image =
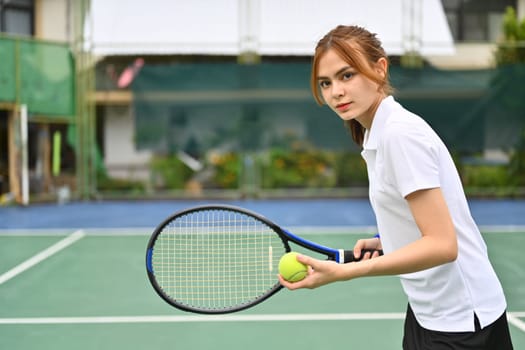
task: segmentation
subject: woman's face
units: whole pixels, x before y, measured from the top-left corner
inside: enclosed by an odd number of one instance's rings
[[[318,63],[318,81],[321,93],[325,102],[339,117],[345,121],[355,119],[366,128],[370,129],[374,115],[378,105],[385,96],[378,84],[358,72],[339,56],[334,50],[330,49],[321,57]]]

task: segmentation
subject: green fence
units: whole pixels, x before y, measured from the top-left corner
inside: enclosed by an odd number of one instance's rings
[[[0,37],[0,101],[27,105],[30,114],[45,115],[50,118],[57,117],[74,119],[75,111],[75,76],[74,59],[67,45],[6,37]]]
[[[308,86],[309,64],[263,64],[251,66],[232,64],[177,64],[146,66],[133,84],[138,147],[168,153],[191,145],[204,151],[226,144],[239,150],[262,150],[282,145],[283,139],[291,137],[307,140],[318,148],[349,149],[348,137],[337,117],[327,108],[318,107],[313,101]],[[419,114],[431,124],[454,152],[481,152],[487,148],[510,149],[516,145],[524,125],[524,91],[521,86],[525,72],[525,66],[515,65],[498,69],[466,71],[443,71],[430,68],[421,69],[406,69],[393,66],[390,73],[398,100],[411,110]]]
[[[258,191],[297,188],[344,188],[366,186],[366,170],[356,148],[338,117],[326,107],[319,107],[314,102],[309,89],[309,63],[264,63],[256,65],[212,63],[146,65],[133,83],[136,134],[135,141],[138,148],[151,150],[155,153],[153,187],[160,189],[184,188],[190,183],[198,182],[198,188],[241,189],[249,187]],[[396,98],[409,109],[425,118],[443,139],[455,157],[466,186],[472,188],[504,185],[504,194],[514,194],[516,187],[525,186],[525,170],[520,159],[525,141],[525,92],[521,87],[525,73],[525,65],[513,65],[496,69],[457,71],[444,71],[429,67],[411,69],[393,66],[389,74],[396,91]],[[180,152],[202,163],[202,170],[190,170]],[[494,161],[484,156],[487,150],[500,151],[505,157]],[[161,169],[181,167],[186,170],[167,173]]]

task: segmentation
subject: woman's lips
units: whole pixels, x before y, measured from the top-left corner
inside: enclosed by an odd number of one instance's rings
[[[349,109],[351,104],[351,102],[347,102],[349,103],[342,103],[337,105],[336,108],[339,112],[343,112]]]

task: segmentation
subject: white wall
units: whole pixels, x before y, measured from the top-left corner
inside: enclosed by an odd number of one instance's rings
[[[525,18],[525,0],[518,0],[517,3],[517,12],[518,18],[522,19]]]
[[[238,55],[244,47],[249,47],[261,55],[312,55],[316,42],[329,30],[340,24],[354,24],[364,26],[379,36],[387,53],[392,55],[405,53],[408,39],[414,37],[417,42],[421,41],[421,53],[426,54],[449,54],[453,52],[453,41],[440,0],[426,0],[422,1],[406,0],[247,0],[148,0],[91,0],[91,21],[87,29],[93,38],[94,52],[99,55],[152,54],[215,54]],[[413,6],[418,7],[417,11],[413,12]]]
[[[66,42],[70,41],[70,19],[69,12],[70,0],[39,0],[39,6],[37,7],[41,12],[36,14],[38,18],[37,21],[37,33],[38,38],[48,40]]]
[[[496,43],[455,43],[455,54],[448,56],[428,56],[426,57],[429,62],[440,69],[486,69],[495,66],[494,56],[494,52],[496,49]]]
[[[129,106],[107,106],[104,122],[104,143],[105,141],[104,150],[105,154],[104,161],[110,176],[118,178],[124,178],[142,180],[149,180],[148,164],[152,153],[148,151],[139,151],[135,149],[135,144],[134,140],[135,128],[132,110]]]

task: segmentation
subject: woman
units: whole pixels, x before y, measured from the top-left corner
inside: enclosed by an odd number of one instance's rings
[[[488,259],[485,243],[471,215],[455,165],[443,142],[424,120],[403,108],[391,95],[392,91],[388,78],[388,58],[376,36],[363,28],[355,26],[338,26],[321,39],[316,48],[312,66],[311,85],[316,101],[320,104],[327,104],[348,126],[355,142],[362,147],[362,155],[367,164],[370,189],[369,194],[381,236],[357,241],[354,250],[355,255],[360,256],[362,249],[383,250],[384,256],[366,254],[361,262],[341,265],[301,255],[296,259],[310,266],[308,277],[301,281],[290,283],[280,278],[282,285],[292,290],[300,288],[315,288],[329,283],[367,276],[399,275],[409,302],[405,322],[403,349],[512,349],[506,315],[506,302],[501,285]]]

